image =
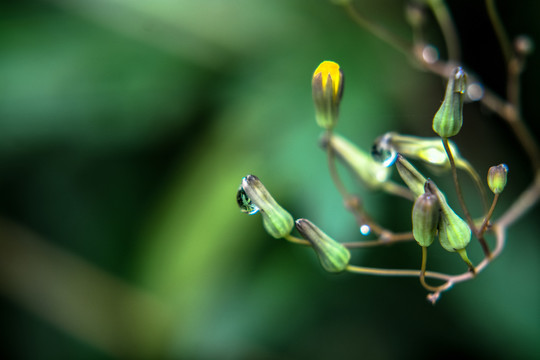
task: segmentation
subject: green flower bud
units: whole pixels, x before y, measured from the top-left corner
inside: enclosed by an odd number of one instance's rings
[[[444,195],[431,180],[427,180],[426,187],[437,196],[441,209],[439,225],[439,241],[444,249],[450,252],[454,252],[458,251],[463,256],[461,250],[465,249],[471,239],[472,232],[467,222],[457,215],[448,204]]]
[[[427,164],[432,165],[446,169],[450,169],[450,163],[442,142],[440,138],[425,138],[394,133],[390,133],[390,141],[395,150],[404,156],[409,159],[414,159],[422,161]],[[456,164],[457,165],[463,161],[460,156],[457,147],[453,142],[449,141],[449,146],[454,157]]]
[[[414,204],[412,212],[412,223],[413,235],[418,244],[425,247],[430,246],[433,242],[436,234],[439,221],[439,217],[440,207],[438,199],[436,195],[430,192],[428,188],[426,188],[426,192],[417,198]]]
[[[310,242],[317,255],[322,266],[327,272],[336,273],[345,270],[349,262],[351,256],[349,250],[341,244],[331,238],[307,219],[298,219],[296,222],[296,228],[304,238]]]
[[[335,134],[330,135],[330,137],[324,136],[321,140],[321,144],[323,148],[331,147],[334,153],[358,178],[365,186],[373,190],[380,188],[383,183],[387,181],[391,173],[391,169],[373,159],[368,153],[363,151],[344,138]]]
[[[400,176],[405,183],[417,198],[418,197],[425,193],[424,186],[427,180],[416,168],[401,155],[400,154],[397,156],[396,167]]]
[[[331,129],[336,125],[339,114],[339,107],[343,92],[344,80],[342,71],[337,63],[330,61],[324,61],[318,66],[313,75],[312,80],[312,92],[316,113],[316,119],[319,126],[325,129]]]
[[[504,163],[499,165],[490,167],[487,178],[488,184],[489,187],[494,194],[498,194],[502,192],[506,186],[507,180],[508,167]]]
[[[440,137],[447,138],[454,136],[459,133],[462,126],[463,120],[462,107],[463,109],[463,97],[466,90],[466,75],[464,71],[461,67],[456,67],[449,78],[444,99],[439,109],[433,119],[433,129]]]
[[[245,212],[251,215],[260,212],[263,218],[263,226],[268,233],[275,238],[281,238],[287,235],[291,232],[294,225],[294,221],[291,215],[278,204],[257,177],[253,175],[248,175],[242,179],[242,183],[237,195],[237,201],[240,207],[241,211]]]

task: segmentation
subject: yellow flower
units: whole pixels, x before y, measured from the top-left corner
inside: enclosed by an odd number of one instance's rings
[[[342,71],[337,63],[330,61],[324,61],[318,66],[313,75],[312,80],[312,91],[316,112],[316,118],[319,125],[326,129],[332,129],[337,122],[339,111],[339,105],[342,97],[344,81]]]

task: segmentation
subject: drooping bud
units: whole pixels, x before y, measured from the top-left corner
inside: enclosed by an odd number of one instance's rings
[[[418,244],[425,247],[430,246],[433,242],[436,235],[439,219],[440,207],[438,199],[436,195],[432,193],[430,188],[426,186],[425,193],[417,198],[414,204],[412,212],[412,223],[413,235]]]
[[[331,134],[331,136],[324,136],[321,140],[321,144],[323,148],[331,147],[334,153],[358,178],[361,182],[369,188],[374,190],[380,188],[383,183],[387,181],[391,173],[391,169],[376,161],[367,153],[363,151],[344,138],[335,134]]]
[[[316,119],[319,126],[327,130],[332,129],[337,124],[339,113],[339,106],[342,98],[344,83],[344,77],[339,65],[331,61],[323,61],[317,68],[314,73],[312,79],[312,93],[315,106],[316,115]]]
[[[263,218],[263,226],[268,233],[275,238],[281,238],[289,234],[292,230],[294,223],[292,216],[277,203],[259,179],[253,175],[248,175],[242,179],[242,183],[237,194],[237,201],[240,207],[241,211],[245,212],[251,215],[260,212]]]
[[[298,219],[296,222],[296,228],[304,238],[310,242],[317,255],[322,266],[327,272],[336,273],[345,270],[349,262],[351,256],[349,250],[341,244],[331,238],[307,219]]]
[[[450,252],[456,252],[465,249],[471,239],[472,232],[467,222],[457,215],[454,211],[448,204],[444,195],[431,180],[427,180],[426,187],[437,196],[441,209],[439,225],[439,241],[444,249]]]
[[[405,183],[417,198],[418,197],[425,193],[424,192],[424,184],[426,184],[426,178],[409,162],[400,154],[397,156],[396,167],[400,176]]]
[[[494,194],[498,194],[502,192],[506,186],[508,169],[507,165],[503,164],[498,164],[500,165],[490,167],[487,178],[488,184],[489,187]]]
[[[466,89],[466,75],[464,71],[461,67],[456,67],[449,78],[443,102],[433,119],[433,129],[441,138],[448,138],[454,136],[459,133],[463,123],[463,115],[462,111],[463,107],[463,99]]]

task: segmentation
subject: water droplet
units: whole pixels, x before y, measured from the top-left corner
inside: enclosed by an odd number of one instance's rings
[[[482,85],[478,83],[471,83],[473,84],[468,85],[466,93],[467,96],[470,101],[476,101],[481,100],[484,94],[484,89]]]
[[[436,63],[439,59],[439,53],[437,48],[432,45],[427,45],[423,48],[422,53],[422,57],[424,61],[428,64],[432,64]]]
[[[398,154],[391,143],[391,134],[387,133],[376,140],[372,148],[371,153],[373,158],[377,161],[381,163],[384,167],[388,167],[394,164],[397,158]]]
[[[236,197],[238,205],[239,206],[241,211],[250,215],[256,214],[260,209],[255,205],[253,204],[251,200],[247,195],[242,187],[240,187],[237,193],[237,197]]]
[[[364,224],[360,226],[360,233],[365,236],[369,235],[371,231],[370,225]]]

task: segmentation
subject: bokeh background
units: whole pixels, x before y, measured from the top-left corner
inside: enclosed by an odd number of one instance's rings
[[[354,24],[341,8],[325,0],[149,0],[25,0],[0,3],[0,255],[1,357],[5,359],[321,359],[540,358],[540,254],[538,208],[530,212],[511,229],[505,253],[475,280],[457,286],[432,307],[417,279],[376,278],[349,274],[333,276],[322,271],[312,250],[273,239],[263,231],[259,217],[239,213],[234,197],[243,175],[257,174],[283,206],[297,217],[307,217],[337,239],[349,242],[361,238],[353,218],[345,211],[329,177],[312,108],[310,83],[312,71],[323,60],[337,60],[345,71],[346,85],[338,131],[366,149],[386,130],[431,137],[431,119],[443,96],[444,81],[413,66],[405,57]],[[475,102],[465,106],[465,127],[455,140],[464,154],[483,175],[491,165],[505,162],[510,166],[509,187],[502,196],[497,215],[532,181],[527,158],[500,119]],[[449,0],[461,36],[464,61],[492,90],[504,94],[504,65],[481,1]],[[401,232],[409,227],[410,203],[367,191],[350,181],[373,215],[384,225]],[[413,243],[354,252],[354,263],[369,266],[419,268],[420,252]],[[524,33],[540,40],[538,1],[497,1],[511,37]],[[412,34],[404,18],[405,0],[355,1],[361,11],[409,41]],[[538,53],[532,53],[523,80],[524,115],[533,132],[538,133],[537,84],[540,79]],[[435,270],[464,271],[458,257],[434,248],[428,264]],[[427,37],[438,46],[443,44],[432,16],[426,16]],[[465,182],[472,208],[479,199]],[[480,259],[479,245],[471,244],[473,259]]]

